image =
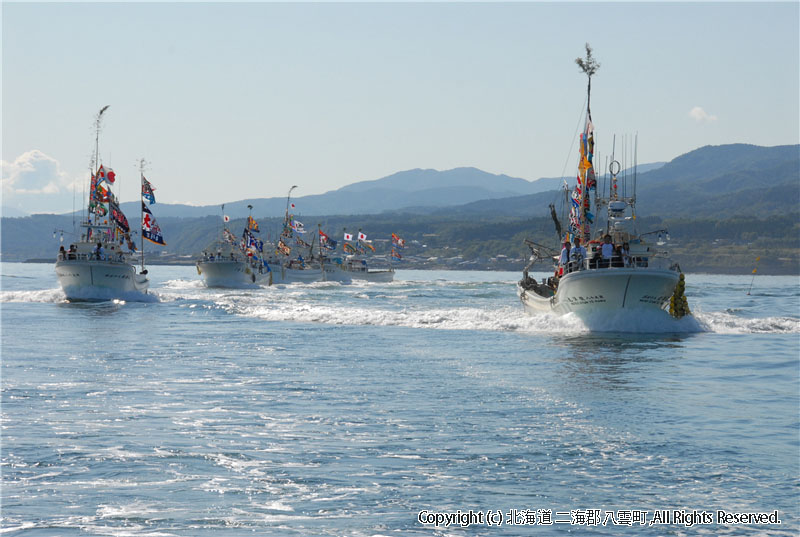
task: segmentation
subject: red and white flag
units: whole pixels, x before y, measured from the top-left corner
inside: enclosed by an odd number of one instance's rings
[[[353,240],[353,235],[348,233],[344,233],[344,239],[345,241],[349,241]]]
[[[364,233],[360,232],[358,234],[358,240],[363,241],[367,239],[367,237]]]
[[[230,221],[230,217],[228,215],[224,215],[223,218],[224,222],[226,222],[226,223]]]

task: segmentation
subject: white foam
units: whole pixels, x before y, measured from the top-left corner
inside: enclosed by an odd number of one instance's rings
[[[22,522],[19,526],[5,527],[0,527],[0,534],[16,532],[17,531],[22,531],[35,528],[38,526],[32,522]]]
[[[787,317],[742,318],[727,312],[711,312],[707,313],[694,313],[698,318],[698,322],[707,327],[709,331],[717,333],[728,334],[778,333],[800,333],[800,319]]]
[[[230,303],[226,306],[233,313],[274,321],[288,321],[346,325],[398,326],[450,330],[472,330],[571,333],[593,331],[647,333],[688,333],[705,331],[704,326],[691,316],[678,320],[661,311],[641,312],[631,315],[626,312],[615,315],[605,314],[582,319],[572,314],[561,316],[546,314],[531,316],[526,315],[521,307],[511,306],[488,309],[466,307],[462,308],[401,309],[369,308],[283,300],[265,305]]]
[[[0,303],[22,302],[37,303],[52,303],[63,302],[66,298],[64,292],[59,288],[54,289],[27,291],[0,291]]]

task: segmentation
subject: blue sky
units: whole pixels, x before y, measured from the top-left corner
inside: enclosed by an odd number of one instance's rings
[[[292,3],[61,3],[39,4],[2,2],[2,114],[3,206],[30,212],[71,212],[74,183],[80,209],[93,147],[93,117],[103,105],[111,105],[104,123],[100,151],[103,162],[118,173],[117,192],[125,202],[138,196],[138,158],[150,162],[146,173],[161,203],[217,204],[252,197],[283,196],[292,184],[300,197],[414,168],[448,169],[465,165],[531,180],[575,172],[575,133],[585,98],[585,78],[574,63],[588,40],[602,66],[593,81],[592,108],[600,155],[609,154],[612,136],[639,134],[639,163],[665,161],[706,144],[749,143],[768,146],[800,143],[800,10],[798,2],[770,3]]]

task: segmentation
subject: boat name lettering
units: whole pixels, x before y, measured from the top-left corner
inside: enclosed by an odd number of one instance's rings
[[[566,297],[565,299],[568,303],[573,304],[587,304],[600,303],[604,303],[607,301],[603,295],[594,295],[585,297],[581,296],[577,297]]]

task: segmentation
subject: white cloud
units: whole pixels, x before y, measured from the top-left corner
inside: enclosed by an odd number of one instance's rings
[[[689,117],[693,118],[697,122],[712,122],[717,120],[717,116],[711,115],[706,112],[702,107],[696,106],[689,111]]]
[[[51,211],[68,212],[71,206],[67,201],[73,197],[72,188],[80,186],[79,179],[72,178],[62,170],[58,161],[39,150],[35,149],[22,154],[12,162],[0,161],[3,204],[30,212],[41,211]]]

